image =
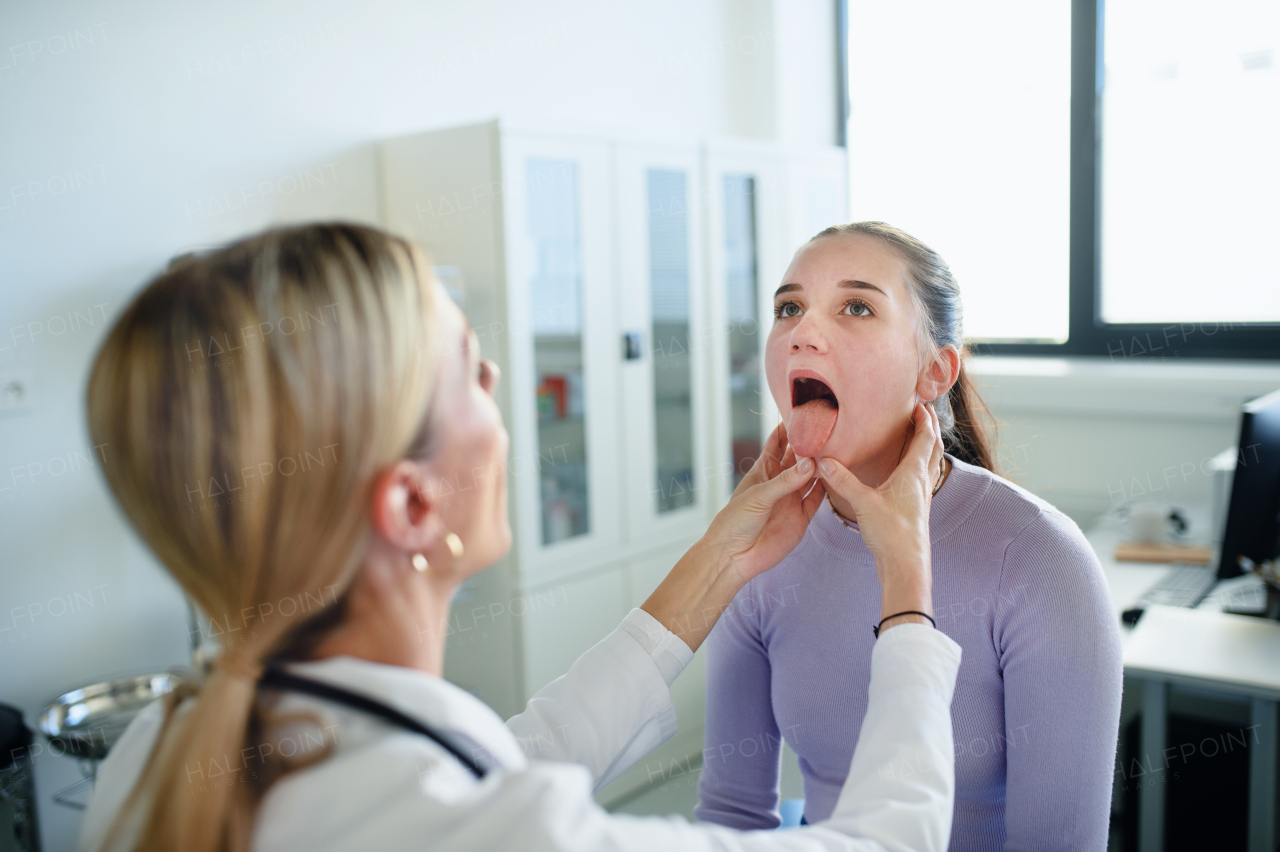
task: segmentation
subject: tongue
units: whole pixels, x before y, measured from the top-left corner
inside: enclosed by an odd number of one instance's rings
[[[826,443],[836,423],[838,410],[831,399],[815,399],[792,409],[787,427],[787,438],[797,456],[813,458]]]

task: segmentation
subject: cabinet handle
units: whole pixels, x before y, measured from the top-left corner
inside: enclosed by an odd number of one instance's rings
[[[628,331],[623,334],[623,353],[624,359],[629,361],[640,360],[642,357],[641,340],[641,331]]]

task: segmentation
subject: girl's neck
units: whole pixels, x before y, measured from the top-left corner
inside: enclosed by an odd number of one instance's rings
[[[896,467],[896,459],[885,473],[882,466],[868,462],[850,470],[864,485],[874,488],[879,487]],[[852,523],[857,523],[856,514],[850,504],[840,496],[828,490],[827,495],[831,506],[841,518]],[[952,468],[950,462],[944,454],[941,469],[941,478],[943,483]],[[933,474],[933,482],[937,482],[940,474],[936,468]]]

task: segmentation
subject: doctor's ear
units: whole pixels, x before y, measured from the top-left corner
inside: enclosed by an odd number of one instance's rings
[[[390,544],[401,550],[417,552],[431,547],[439,537],[439,507],[425,463],[403,458],[382,474],[376,482],[372,494],[371,516],[375,531]]]
[[[946,344],[938,350],[936,357],[922,369],[917,379],[916,392],[922,401],[929,402],[945,394],[957,381],[960,370],[960,353],[954,344]]]

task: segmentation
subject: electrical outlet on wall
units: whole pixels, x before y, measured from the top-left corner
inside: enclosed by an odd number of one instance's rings
[[[0,372],[0,414],[28,411],[32,409],[32,375],[28,372]]]

